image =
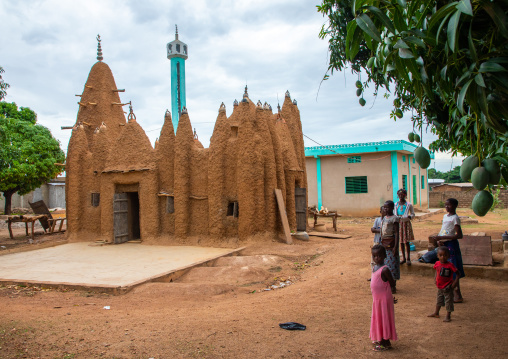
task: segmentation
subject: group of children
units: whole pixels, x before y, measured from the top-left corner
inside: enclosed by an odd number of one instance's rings
[[[373,298],[370,337],[374,345],[374,351],[383,351],[391,348],[391,340],[397,340],[395,325],[394,306],[396,299],[391,295],[396,293],[396,282],[400,277],[400,265],[405,263],[411,266],[410,249],[410,243],[414,238],[411,221],[415,216],[413,206],[406,200],[407,192],[403,188],[397,192],[399,200],[396,204],[392,201],[386,201],[380,211],[381,217],[377,217],[371,230],[375,235],[372,251],[372,264],[371,289]],[[462,238],[460,219],[456,213],[458,203],[457,199],[450,198],[445,203],[445,208],[447,212],[444,216],[441,230],[438,234],[429,236],[429,242],[435,244],[438,260],[434,266],[435,272],[435,283],[438,288],[436,310],[428,316],[438,318],[441,307],[445,306],[447,312],[444,322],[451,322],[451,313],[454,309],[454,303],[459,303],[463,301],[462,295],[460,291],[459,278],[465,277],[458,239]],[[403,259],[399,260],[399,241]]]

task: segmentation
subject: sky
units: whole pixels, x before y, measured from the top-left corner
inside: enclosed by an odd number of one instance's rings
[[[101,36],[104,61],[111,68],[118,88],[125,89],[120,95],[122,102],[132,101],[137,120],[153,144],[160,133],[166,109],[171,109],[170,64],[166,52],[166,44],[175,39],[175,23],[179,30],[179,39],[188,45],[189,56],[186,62],[186,101],[191,122],[204,146],[208,147],[220,104],[224,102],[229,117],[235,99],[240,100],[247,84],[250,100],[270,103],[275,112],[278,101],[282,104],[286,90],[298,101],[306,146],[345,144],[406,139],[413,128],[409,113],[396,122],[389,118],[394,96],[384,99],[384,90],[375,98],[369,89],[365,90],[366,107],[359,106],[355,83],[358,78],[348,70],[333,73],[327,81],[321,81],[328,70],[328,42],[317,36],[326,20],[316,9],[317,0],[244,0],[240,1],[198,0],[85,0],[26,0],[20,1],[0,0],[0,64],[4,69],[3,79],[10,84],[6,101],[30,108],[38,114],[38,122],[49,128],[65,152],[72,132],[60,127],[75,125],[78,107],[76,94],[81,94],[90,69],[97,60],[97,33]],[[437,152],[429,168],[447,171],[461,163],[462,158]],[[426,148],[435,138],[429,131],[423,133],[423,144]]]

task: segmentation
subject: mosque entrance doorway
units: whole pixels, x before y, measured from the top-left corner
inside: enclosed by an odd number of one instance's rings
[[[306,192],[306,188],[301,188],[295,187],[295,205],[296,215],[297,231],[306,231],[307,213]]]
[[[114,218],[114,243],[117,244],[126,242],[132,240],[140,239],[139,203],[139,197],[138,192],[122,192],[118,193],[115,193],[113,202]]]

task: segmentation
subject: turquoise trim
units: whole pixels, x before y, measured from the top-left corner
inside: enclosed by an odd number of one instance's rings
[[[365,143],[349,144],[325,146],[305,147],[305,156],[320,156],[329,155],[352,154],[379,152],[404,151],[408,153],[413,153],[418,146],[409,142],[402,140],[390,140],[392,141],[373,142]],[[430,152],[431,159],[434,159],[434,153]]]
[[[407,189],[408,194],[407,199],[412,203],[413,201],[414,203],[412,194],[414,190],[412,187],[414,187],[413,179],[411,173],[411,155],[408,155],[408,177],[406,189]],[[413,191],[410,190],[413,189]]]
[[[421,181],[419,188],[419,193],[420,207],[422,206],[421,193],[422,188],[424,185],[424,181],[422,181],[421,170],[421,169],[418,165],[418,172],[420,183]]]
[[[317,156],[316,157],[316,169],[317,187],[318,207],[318,211],[322,206],[322,185],[321,166],[321,158]]]
[[[392,150],[391,155],[391,165],[392,179],[393,197],[394,203],[397,199],[397,192],[399,188],[398,173],[397,152]]]
[[[428,185],[428,169],[429,168],[425,169],[426,173],[425,176],[427,183],[427,191],[426,189],[427,197],[427,209],[430,208],[429,195],[430,189]]]
[[[177,97],[178,99],[177,88],[177,64],[180,64],[180,90],[181,108],[186,107],[186,97],[185,74],[185,59],[177,57],[173,57],[171,60],[171,89],[172,117],[172,121],[175,133],[176,133],[178,125],[179,119],[179,115]]]

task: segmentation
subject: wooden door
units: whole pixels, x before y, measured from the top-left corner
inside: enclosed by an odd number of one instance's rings
[[[307,211],[306,192],[306,188],[295,188],[295,205],[296,213],[297,231],[306,231],[307,219]]]
[[[129,240],[129,232],[128,209],[128,197],[127,193],[115,193],[114,198],[113,204],[114,216],[114,243],[118,244],[126,242]]]

